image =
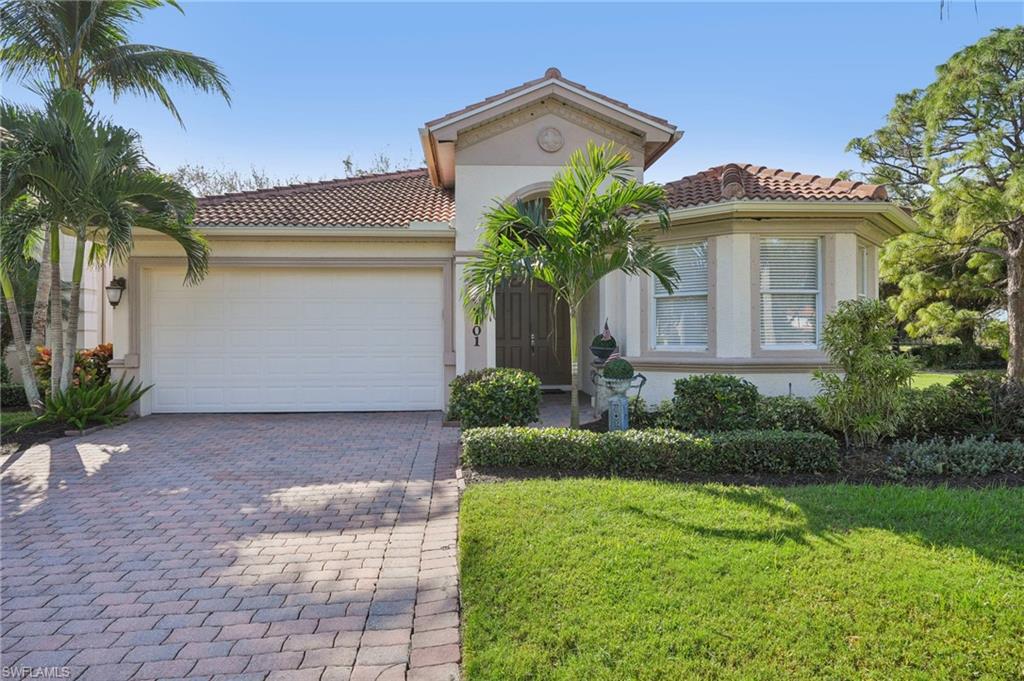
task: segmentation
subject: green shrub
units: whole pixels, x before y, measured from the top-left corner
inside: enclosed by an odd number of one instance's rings
[[[1004,380],[996,394],[994,402],[994,430],[999,437],[1006,439],[1024,439],[1024,382],[1009,380]]]
[[[1024,473],[1024,441],[999,442],[989,438],[968,437],[960,440],[937,438],[924,442],[905,441],[893,444],[890,451],[896,471],[912,475],[955,475],[974,476],[1005,473],[1019,474]]]
[[[754,426],[757,404],[760,397],[756,387],[752,383],[734,376],[721,374],[693,376],[675,381],[673,404],[676,428],[687,431],[717,431],[750,428]]]
[[[86,384],[74,385],[62,392],[47,395],[42,415],[25,425],[46,422],[68,423],[78,429],[84,429],[90,425],[99,423],[108,425],[125,414],[131,405],[143,396],[152,386],[137,386],[134,379],[90,385]]]
[[[633,475],[674,475],[684,473],[789,473],[830,471],[838,468],[838,446],[834,439],[819,433],[790,433],[778,431],[737,431],[701,436],[665,429],[633,430],[599,433],[561,428],[521,428],[499,427],[464,431],[462,435],[462,458],[465,463],[474,466],[527,467]]]
[[[630,428],[643,429],[655,428],[660,429],[671,429],[675,428],[673,406],[671,400],[665,400],[652,409],[641,396],[629,398],[629,420]]]
[[[716,466],[720,472],[741,473],[817,473],[839,470],[838,444],[835,439],[823,433],[789,432],[778,430],[737,430],[728,432],[717,432],[710,435],[715,450]]]
[[[617,342],[614,337],[604,338],[603,334],[597,334],[592,341],[590,347],[613,349],[617,347]]]
[[[963,402],[971,406],[971,416],[982,423],[981,431],[994,434],[998,437],[1007,440],[1024,438],[1024,383],[1007,378],[1004,374],[997,372],[983,372],[958,376],[949,385],[950,390],[959,395]]]
[[[6,364],[1,355],[0,357],[0,385],[7,385],[11,384],[11,375],[9,367]]]
[[[606,379],[617,380],[632,379],[635,374],[634,366],[625,359],[617,358],[609,361],[602,367],[602,374]]]
[[[7,410],[23,410],[29,408],[27,397],[23,386],[15,384],[5,384],[0,387],[0,408]]]
[[[762,430],[771,430],[817,432],[822,431],[824,427],[817,409],[813,401],[804,398],[784,396],[772,396],[763,398],[758,402],[756,410],[756,428]]]
[[[450,393],[447,417],[451,420],[460,420],[460,411],[467,397],[467,390],[468,386],[497,371],[497,368],[485,368],[466,371],[462,374],[458,375],[449,383]]]
[[[882,437],[893,434],[899,426],[905,393],[915,369],[914,360],[892,353],[892,342],[895,335],[892,312],[884,302],[870,299],[840,301],[838,308],[826,317],[822,338],[822,345],[837,372],[816,370],[815,377],[822,389],[816,403],[825,425],[843,434],[848,444],[874,446]]]
[[[478,375],[468,378],[463,375],[452,382],[452,393],[449,416],[455,415],[464,429],[504,425],[526,425],[538,420],[541,395],[539,378],[530,372],[511,368],[494,368],[480,371]]]
[[[906,389],[898,426],[893,437],[900,439],[917,439],[938,436],[958,436],[987,434],[991,432],[990,420],[991,406],[986,400],[975,399],[947,386],[933,385],[923,389]]]

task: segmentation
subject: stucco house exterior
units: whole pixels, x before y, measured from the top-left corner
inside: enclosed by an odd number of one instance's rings
[[[444,408],[447,384],[457,373],[485,366],[516,366],[536,371],[547,386],[565,386],[569,381],[567,317],[542,287],[509,286],[499,295],[496,319],[475,326],[460,306],[463,268],[477,254],[479,217],[497,200],[540,197],[572,151],[592,140],[626,150],[638,178],[683,136],[673,123],[594,92],[550,69],[543,76],[426,123],[419,132],[427,168],[298,185],[200,199],[196,222],[213,247],[209,276],[199,287],[183,287],[184,265],[175,245],[161,236],[139,232],[133,257],[112,274],[127,279],[124,300],[109,316],[116,372],[155,386],[139,405],[142,412],[434,410]],[[650,378],[644,396],[655,401],[671,395],[673,379],[690,374],[722,372],[744,376],[767,394],[812,394],[811,370],[826,363],[818,346],[822,317],[842,299],[877,295],[878,247],[911,223],[878,186],[730,162],[666,184],[672,227],[656,236],[671,251],[681,276],[679,289],[670,295],[645,277],[608,276],[588,298],[580,331],[585,347],[607,320],[625,356]]]

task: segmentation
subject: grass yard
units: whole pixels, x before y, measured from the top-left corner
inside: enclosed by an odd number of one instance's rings
[[[8,434],[18,427],[34,418],[32,412],[27,410],[23,411],[10,411],[4,410],[0,412],[0,432]]]
[[[1021,678],[1024,674],[1024,489],[963,490],[839,485],[768,488],[589,479],[571,479],[470,485],[462,503],[460,539],[464,614],[464,662],[468,681],[523,679],[605,680],[718,679],[894,679]]]
[[[918,372],[913,376],[911,384],[913,388],[922,389],[934,385],[947,385],[953,381],[959,373],[955,372]],[[968,372],[959,372],[962,373],[970,373]]]

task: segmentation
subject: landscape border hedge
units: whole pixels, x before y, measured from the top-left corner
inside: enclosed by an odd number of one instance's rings
[[[772,431],[732,431],[698,435],[672,430],[655,429],[618,431],[605,433],[557,428],[494,427],[465,430],[462,434],[462,458],[464,463],[478,467],[523,467],[633,475],[670,475],[688,473],[718,474],[723,473],[815,473],[836,471],[839,467],[838,442],[823,433]]]

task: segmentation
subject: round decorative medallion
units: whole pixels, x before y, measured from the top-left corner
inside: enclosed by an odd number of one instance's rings
[[[539,132],[537,139],[538,144],[543,151],[550,153],[558,152],[563,146],[564,142],[562,134],[556,127],[546,127]]]

